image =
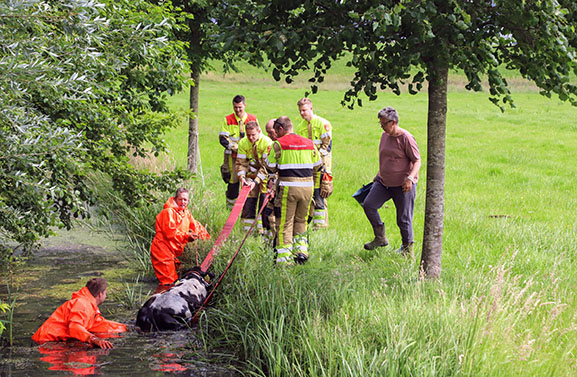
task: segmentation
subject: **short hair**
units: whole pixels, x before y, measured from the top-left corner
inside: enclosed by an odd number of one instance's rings
[[[102,278],[94,278],[89,280],[86,284],[86,286],[92,295],[94,297],[99,296],[98,295],[106,290],[108,285],[106,279]]]
[[[312,108],[312,102],[309,98],[305,97],[303,98],[302,98],[297,102],[297,106],[299,107],[304,105],[306,104],[310,104]]]
[[[237,103],[246,103],[245,98],[243,95],[236,95],[236,97],[235,95],[232,101],[234,103],[232,104]]]
[[[384,108],[379,111],[378,116],[379,119],[383,119],[383,118],[390,121],[395,121],[398,125],[399,121],[399,117],[397,111],[393,108],[389,106],[385,108]]]
[[[256,129],[260,131],[261,129],[259,123],[256,121],[250,121],[245,124],[245,130],[249,130]]]
[[[177,189],[175,194],[174,197],[175,199],[179,197],[178,196],[182,193],[189,193],[189,190],[186,188],[185,188],[182,187]]]
[[[292,131],[293,127],[292,123],[289,117],[285,116],[281,116],[274,121],[274,122],[273,126],[276,130],[277,126],[280,127],[288,131]]]

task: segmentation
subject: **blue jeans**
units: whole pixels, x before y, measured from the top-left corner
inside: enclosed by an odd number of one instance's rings
[[[413,214],[417,185],[413,184],[411,190],[407,192],[403,192],[401,186],[393,187],[384,186],[377,178],[373,185],[363,204],[363,208],[368,219],[373,227],[383,225],[378,211],[386,201],[392,198],[396,209],[397,224],[400,230],[403,245],[413,242]]]

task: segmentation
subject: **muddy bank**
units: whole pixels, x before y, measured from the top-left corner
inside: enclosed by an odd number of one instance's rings
[[[221,360],[213,361],[204,353],[198,330],[145,334],[134,331],[134,321],[137,310],[156,287],[156,282],[153,278],[142,279],[115,250],[116,245],[101,235],[92,233],[85,229],[80,229],[70,233],[63,233],[45,243],[26,264],[17,267],[12,276],[2,277],[0,288],[0,296],[4,301],[8,295],[6,279],[10,280],[16,299],[13,334],[14,346],[0,349],[0,376],[58,376],[69,375],[160,376],[168,373],[179,376],[238,376],[234,368]],[[78,342],[64,343],[48,343],[43,346],[36,345],[30,337],[48,316],[61,304],[70,298],[71,293],[81,288],[91,277],[105,277],[109,282],[108,298],[100,308],[105,318],[128,324],[132,331],[110,341],[116,346],[113,350],[99,350]]]

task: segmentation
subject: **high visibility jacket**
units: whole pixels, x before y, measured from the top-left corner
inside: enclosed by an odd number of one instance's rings
[[[71,299],[60,306],[52,314],[35,333],[32,338],[36,342],[41,343],[51,341],[64,341],[70,339],[77,339],[83,342],[87,342],[93,333],[113,333],[124,332],[127,330],[124,324],[104,319],[101,314],[94,297],[90,292],[86,286],[78,291],[73,293]]]
[[[162,285],[171,284],[177,279],[176,269],[174,264],[182,253],[189,238],[189,230],[200,239],[209,239],[210,237],[204,226],[194,219],[188,209],[180,211],[173,197],[171,197],[166,202],[162,211],[157,215],[155,227],[156,233],[151,246],[151,260],[157,276]]]
[[[238,142],[244,137],[245,133],[244,125],[250,121],[257,121],[256,116],[246,113],[243,118],[239,118],[233,113],[225,117],[225,121],[223,126],[219,135],[219,140],[225,149],[225,154],[231,154],[237,151],[238,147]]]
[[[313,115],[310,123],[303,119],[301,121],[295,128],[295,133],[306,138],[312,140],[322,159],[325,171],[331,174],[331,161],[332,139],[332,127],[329,121],[317,115]]]
[[[267,163],[268,169],[272,172],[278,172],[278,180],[277,184],[280,186],[311,187],[314,185],[313,176],[322,164],[322,162],[312,141],[296,134],[292,133],[284,136],[273,142],[271,150],[268,154],[267,159]]]
[[[258,184],[266,182],[267,176],[265,159],[266,159],[269,148],[273,141],[267,136],[261,134],[260,138],[253,143],[252,143],[246,138],[241,139],[238,145],[238,152],[236,162],[236,171],[239,177],[245,175],[249,178],[253,179]]]

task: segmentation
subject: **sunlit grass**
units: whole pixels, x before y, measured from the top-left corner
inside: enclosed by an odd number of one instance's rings
[[[305,265],[287,269],[272,267],[270,252],[256,236],[250,238],[218,291],[211,308],[202,317],[201,329],[213,348],[232,350],[245,363],[247,375],[269,376],[571,376],[577,372],[575,363],[577,306],[572,289],[577,281],[573,266],[577,255],[576,230],[577,198],[574,193],[577,152],[577,108],[539,96],[532,88],[514,93],[517,107],[502,113],[487,100],[487,94],[450,90],[447,129],[443,272],[439,282],[421,282],[418,267],[422,236],[426,181],[426,94],[396,96],[388,92],[352,111],[340,106],[342,92],[329,85],[312,97],[315,112],[333,122],[335,193],[329,198],[330,230],[310,233],[311,260]],[[223,152],[217,137],[225,115],[231,113],[231,97],[241,93],[247,97],[247,111],[257,115],[262,125],[269,118],[287,115],[296,122],[299,118],[295,102],[304,95],[306,84],[293,88],[273,83],[257,70],[235,76],[205,75],[200,85],[200,142],[203,178],[193,183],[192,212],[216,237],[226,218],[223,183],[218,174]],[[392,245],[368,253],[361,245],[371,239],[370,227],[360,207],[350,195],[374,177],[378,168],[377,149],[380,131],[375,114],[387,104],[399,110],[401,125],[416,136],[424,161],[415,207],[416,262],[407,261],[392,251],[401,244],[392,202],[380,210]],[[186,166],[187,124],[167,135],[171,157],[178,166]],[[236,230],[215,261],[214,271],[221,272],[243,234]],[[187,95],[173,97],[173,107],[184,110],[188,107]],[[334,77],[342,85],[345,69]],[[200,258],[208,246],[197,249]],[[198,257],[189,253],[191,263]]]

